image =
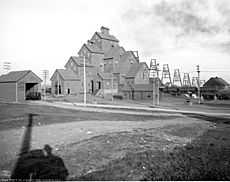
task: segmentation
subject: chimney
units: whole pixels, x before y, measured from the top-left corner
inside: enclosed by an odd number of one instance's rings
[[[101,33],[107,35],[109,35],[109,28],[102,26],[101,29]]]

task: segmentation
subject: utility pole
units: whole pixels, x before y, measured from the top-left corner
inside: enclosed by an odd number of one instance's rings
[[[111,75],[111,91],[112,101],[113,103],[113,81],[114,83],[113,78],[113,70],[112,68]]]
[[[200,68],[198,64],[197,66],[198,80],[198,104],[202,103],[201,102],[200,89]]]
[[[44,86],[43,88],[44,92],[43,100],[45,100],[46,88],[46,79],[50,78],[49,77],[49,71],[47,70],[43,70]]]
[[[8,75],[8,72],[11,68],[11,63],[9,62],[4,62],[3,64],[4,70],[5,68]]]
[[[85,55],[83,58],[83,63],[84,61],[83,65],[85,66],[83,66],[84,70],[84,105],[86,108],[86,70],[85,59]]]
[[[151,59],[150,66],[150,78],[152,78],[153,84],[153,108],[155,105],[159,105],[159,70],[158,68],[159,64],[156,64],[156,59]]]
[[[158,100],[160,100],[160,96],[159,85],[159,63],[157,63],[157,85],[156,83],[157,87],[156,85],[157,89],[156,88],[157,101],[156,99],[157,103],[155,104],[160,105],[160,101]]]
[[[59,97],[59,84],[60,76],[57,70],[57,94]]]

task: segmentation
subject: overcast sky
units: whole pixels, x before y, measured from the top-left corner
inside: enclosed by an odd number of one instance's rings
[[[100,31],[100,26],[105,26],[110,28],[110,33],[117,37],[120,41],[120,45],[127,50],[138,51],[141,63],[145,61],[149,65],[150,59],[157,59],[162,70],[163,64],[169,64],[172,78],[174,69],[180,69],[182,80],[183,78],[183,73],[190,73],[190,78],[197,76],[196,69],[196,65],[200,64],[201,78],[207,81],[211,76],[220,76],[230,83],[230,0],[158,0],[0,0],[0,75],[7,73],[3,68],[3,62],[11,62],[12,70],[31,70],[42,78],[42,70],[49,70],[51,77],[55,70],[59,68],[63,68],[70,56],[76,56],[83,43],[92,37],[95,31]]]

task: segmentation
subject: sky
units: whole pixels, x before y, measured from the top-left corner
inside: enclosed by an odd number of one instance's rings
[[[70,56],[76,56],[82,45],[90,39],[96,31],[100,31],[100,27],[103,26],[110,28],[110,33],[118,38],[122,47],[126,50],[138,51],[141,62],[145,62],[149,65],[151,59],[156,59],[160,66],[159,67],[161,71],[164,64],[168,64],[173,79],[174,70],[179,68],[182,80],[184,73],[189,73],[191,78],[197,76],[196,67],[199,64],[201,73],[201,79],[206,81],[211,77],[221,77],[230,83],[230,0],[116,0],[7,0],[0,0],[0,74],[6,74],[4,67],[4,62],[11,62],[11,71],[22,70],[31,70],[41,78],[43,70],[48,70],[50,78],[56,69],[63,69]]]

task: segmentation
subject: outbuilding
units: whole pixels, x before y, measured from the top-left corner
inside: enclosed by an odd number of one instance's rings
[[[21,102],[25,101],[28,95],[36,93],[41,93],[41,84],[42,80],[30,70],[26,70],[24,71],[13,71],[7,74],[0,77],[0,100],[2,101],[15,102]]]

